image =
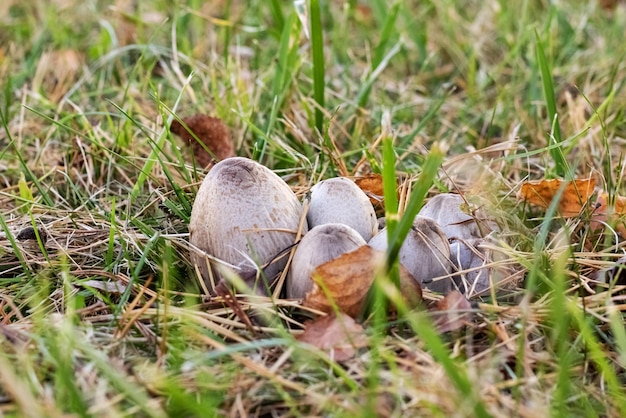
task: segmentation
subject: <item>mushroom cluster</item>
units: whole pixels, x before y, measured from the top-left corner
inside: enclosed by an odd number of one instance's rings
[[[349,178],[331,178],[312,186],[307,213],[292,189],[276,174],[262,165],[248,158],[234,157],[221,161],[212,168],[201,185],[194,204],[189,225],[192,262],[204,281],[210,293],[214,293],[218,282],[232,277],[233,271],[242,277],[255,277],[257,288],[267,293],[274,278],[285,269],[291,248],[297,244],[286,276],[285,293],[288,298],[304,298],[313,287],[312,273],[319,266],[367,245],[376,250],[384,251],[387,247],[387,233],[383,222],[377,218],[369,197]],[[454,288],[475,293],[489,287],[488,270],[474,269],[471,274],[460,276],[457,271],[481,266],[486,257],[479,243],[485,228],[472,216],[460,210],[464,201],[459,195],[445,194],[432,198],[414,220],[413,226],[400,251],[400,263],[422,286],[436,292],[446,293]]]

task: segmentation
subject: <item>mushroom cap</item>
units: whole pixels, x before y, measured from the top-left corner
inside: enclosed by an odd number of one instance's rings
[[[255,271],[259,267],[269,262],[282,251],[290,247],[294,242],[303,210],[301,204],[291,189],[282,179],[269,169],[254,161],[246,158],[234,157],[222,161],[214,166],[204,180],[198,192],[193,207],[189,227],[191,244],[215,259],[210,259],[200,252],[192,251],[191,258],[193,264],[197,265],[211,293],[217,281],[221,276],[218,266],[220,260],[235,267],[241,272]],[[284,268],[288,258],[284,257],[268,265],[264,270],[265,275],[269,280]]]
[[[466,239],[481,238],[483,235],[477,221],[482,221],[464,210],[466,202],[461,195],[452,193],[444,193],[432,197],[420,210],[419,215],[433,219],[438,223],[443,231],[449,239]],[[488,229],[494,225],[488,225],[480,225]]]
[[[344,254],[355,250],[367,244],[359,233],[349,226],[338,223],[329,223],[313,227],[301,240],[294,254],[287,277],[286,288],[286,294],[288,298],[303,298],[313,287],[311,276],[315,268]]]
[[[420,216],[416,216],[413,225],[400,250],[399,261],[411,274],[417,280],[424,286],[432,291],[445,293],[452,288],[452,281],[449,277],[437,280],[432,279],[449,275],[453,269],[449,259],[450,255],[450,247],[446,235],[434,220]],[[388,247],[387,234],[386,226],[367,243],[375,249],[386,251]]]
[[[339,177],[325,180],[312,187],[311,191],[310,204],[307,215],[307,219],[309,227],[330,223],[339,223],[349,226],[355,230],[367,241],[377,233],[377,221],[375,211],[368,197],[354,182],[347,178]]]

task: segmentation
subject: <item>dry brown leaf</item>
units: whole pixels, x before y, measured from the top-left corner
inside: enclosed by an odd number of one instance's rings
[[[355,318],[360,315],[364,307],[366,296],[377,274],[382,271],[385,261],[385,253],[365,245],[354,251],[341,256],[317,267],[312,274],[312,278],[315,283],[312,290],[304,297],[303,305],[315,309],[328,313],[333,312],[333,303],[343,312]],[[401,291],[409,306],[414,307],[422,301],[421,288],[419,284],[410,274],[407,270],[401,267],[400,271]]]
[[[360,189],[368,196],[370,200],[373,205],[383,205],[384,199],[383,177],[379,174],[370,174],[363,177],[356,178],[355,182]]]
[[[357,348],[367,345],[367,341],[363,327],[346,314],[339,313],[337,317],[333,314],[320,317],[313,321],[306,323],[304,333],[297,337],[299,341],[312,345],[324,351],[328,352],[331,358],[336,361],[345,361],[355,356]]]
[[[438,301],[431,313],[435,315],[434,324],[438,331],[442,333],[459,329],[467,323],[471,318],[471,313],[467,311],[471,309],[471,305],[465,296],[456,290],[449,292],[442,300]]]
[[[609,206],[609,198],[607,192],[603,192],[599,194],[593,214],[592,221],[596,221],[591,224],[592,228],[602,227],[597,222],[606,222],[611,223],[616,218],[622,218],[621,221],[617,223],[616,230],[624,237],[626,237],[626,222],[623,218],[626,217],[626,197],[616,196],[613,206]]]
[[[624,3],[624,1],[622,0],[599,0],[600,7],[604,8],[603,9],[612,11],[616,9],[619,3]]]
[[[580,179],[568,183],[565,187],[558,204],[558,210],[562,216],[577,216],[595,190],[595,181],[592,177],[587,179]],[[548,180],[532,181],[523,183],[517,195],[518,198],[526,201],[531,204],[544,208],[548,208],[564,182],[563,180],[555,179]]]
[[[193,116],[182,119],[184,125],[177,120],[173,121],[170,127],[171,132],[181,137],[190,146],[193,153],[193,157],[199,166],[204,167],[208,167],[214,160],[214,156],[217,160],[221,160],[235,156],[234,147],[230,132],[228,128],[221,119],[202,114],[198,114]],[[204,146],[196,140],[190,131],[204,144]],[[205,150],[205,147],[209,149],[210,153]]]
[[[558,209],[561,215],[567,217],[578,216],[585,205],[594,192],[595,180],[591,178],[575,180],[566,185],[558,205]],[[551,179],[523,183],[517,196],[531,204],[547,209],[563,183],[563,180]],[[626,197],[616,196],[613,205],[609,205],[609,198],[607,192],[600,192],[593,208],[592,223],[592,228],[598,228],[603,226],[602,222],[611,223],[615,218],[626,217]],[[626,236],[626,224],[623,220],[616,225],[616,229],[622,236]]]

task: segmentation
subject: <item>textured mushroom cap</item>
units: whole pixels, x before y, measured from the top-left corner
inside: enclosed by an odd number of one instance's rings
[[[419,213],[420,216],[427,217],[435,220],[449,239],[466,239],[479,238],[483,237],[476,218],[469,214],[463,209],[467,204],[461,195],[452,193],[444,193],[432,197],[423,207]],[[489,228],[486,224],[481,226]]]
[[[349,226],[355,230],[367,241],[377,232],[377,221],[375,211],[367,195],[350,179],[338,177],[325,180],[312,187],[311,192],[310,206],[307,215],[307,219],[309,227],[330,223],[339,223]]]
[[[294,254],[287,278],[286,287],[287,298],[303,298],[313,287],[311,275],[315,268],[344,254],[355,250],[366,244],[361,235],[352,228],[346,225],[337,223],[329,223],[314,227],[303,237]]]
[[[449,259],[450,255],[450,248],[447,238],[440,227],[434,220],[416,215],[413,225],[400,250],[399,261],[411,274],[417,280],[424,286],[432,291],[444,293],[452,289],[452,278],[433,280],[435,278],[449,275],[453,269]],[[386,226],[373,238],[369,241],[368,245],[382,251],[386,251],[388,246]]]
[[[278,176],[269,169],[250,159],[236,157],[221,161],[213,167],[202,183],[193,206],[189,227],[190,235],[190,243],[211,256],[233,265],[243,272],[256,270],[260,266],[270,261],[278,254],[293,244],[302,214],[302,205],[287,184]],[[215,283],[210,282],[209,259],[200,253],[192,251],[191,256],[192,263],[198,267],[211,293]],[[288,258],[284,257],[272,263],[263,271],[269,280],[284,268]],[[210,262],[215,280],[221,277],[215,261]]]

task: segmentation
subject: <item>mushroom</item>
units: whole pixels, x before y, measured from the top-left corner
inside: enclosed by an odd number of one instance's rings
[[[489,232],[495,227],[495,223],[487,221],[481,213],[471,213],[464,198],[460,194],[444,193],[433,197],[424,205],[419,213],[420,216],[427,217],[435,220],[449,239],[466,239],[481,238]]]
[[[288,185],[272,171],[258,163],[247,158],[235,157],[221,161],[213,167],[204,180],[197,194],[193,207],[189,225],[190,237],[190,244],[201,251],[191,251],[191,262],[197,266],[210,292],[213,293],[217,280],[222,277],[220,269],[229,264],[241,273],[251,273],[268,263],[263,271],[267,279],[271,279],[286,266],[287,257],[274,259],[279,253],[293,245],[303,212],[302,205]]]
[[[450,248],[447,238],[440,227],[434,220],[416,215],[413,225],[400,250],[399,257],[400,264],[404,266],[414,278],[427,288],[436,292],[447,293],[452,287],[452,281],[449,277],[436,280],[432,279],[450,275],[452,268],[450,261]],[[367,243],[375,249],[386,251],[388,246],[387,237],[387,228],[385,227]]]
[[[310,204],[307,216],[308,225],[312,228],[318,225],[330,223],[339,223],[349,226],[355,230],[368,242],[377,231],[377,221],[374,209],[367,195],[352,181],[346,178],[339,177],[325,180],[312,187],[311,191]]]
[[[287,298],[303,298],[313,287],[311,275],[315,268],[344,254],[355,250],[367,244],[361,235],[349,226],[337,223],[329,223],[313,227],[301,240],[294,254],[287,278],[286,289]]]
[[[512,272],[510,268],[505,265],[493,262],[504,260],[504,255],[494,250],[485,244],[489,244],[489,238],[484,239],[462,240],[455,239],[450,242],[451,260],[458,272],[453,277],[455,284],[460,291],[469,297],[483,293],[489,289],[492,283],[502,283],[505,277],[510,276]]]
[[[473,294],[480,293],[489,288],[489,268],[481,268],[486,262],[485,255],[478,249],[478,245],[483,241],[481,239],[475,240],[459,240],[455,239],[450,243],[451,260],[459,272],[453,278],[456,285],[462,293],[469,296]]]

